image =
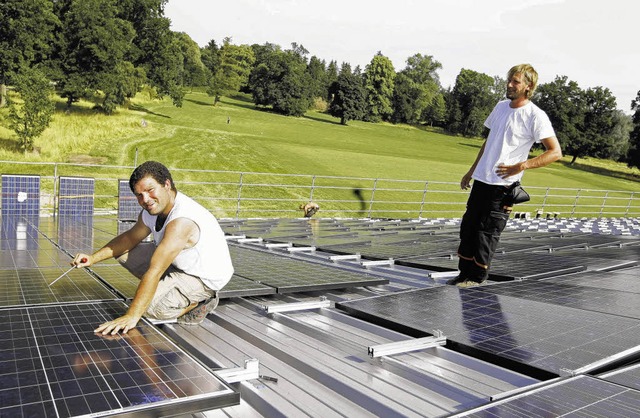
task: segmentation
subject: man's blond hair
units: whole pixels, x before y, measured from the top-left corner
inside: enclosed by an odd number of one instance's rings
[[[531,88],[526,92],[526,98],[530,99],[534,93],[537,87],[538,79],[538,74],[534,68],[529,64],[520,64],[512,67],[509,71],[507,75],[507,80],[511,79],[515,74],[521,74],[523,77],[526,83],[530,84]]]

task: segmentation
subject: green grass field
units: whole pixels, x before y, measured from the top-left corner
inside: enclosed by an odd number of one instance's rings
[[[159,160],[171,168],[352,177],[399,179],[439,182],[458,182],[475,158],[482,140],[449,136],[427,128],[383,123],[375,124],[354,121],[343,127],[337,119],[323,113],[311,111],[301,118],[287,117],[256,108],[247,97],[225,98],[214,108],[212,98],[203,93],[194,92],[187,94],[182,108],[175,108],[169,101],[147,100],[140,95],[128,109],[120,109],[112,116],[95,113],[88,102],[75,103],[70,113],[65,113],[61,102],[52,124],[36,142],[38,153],[24,154],[18,151],[15,135],[5,127],[6,109],[0,110],[0,161],[68,162],[131,166],[149,159]],[[565,156],[562,161],[545,168],[526,172],[523,183],[527,186],[599,190],[640,191],[639,171],[615,162],[580,158],[574,166],[569,166],[570,156]],[[21,169],[0,163],[1,171],[15,173]],[[88,176],[90,169],[69,174]],[[122,178],[127,176],[126,169],[113,175]],[[305,194],[291,193],[293,200]],[[143,128],[142,118],[148,123]]]

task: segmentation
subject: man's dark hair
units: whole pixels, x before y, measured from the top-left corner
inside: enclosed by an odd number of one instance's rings
[[[171,175],[167,167],[160,163],[155,161],[146,161],[137,167],[130,176],[129,183],[130,188],[134,193],[134,188],[137,183],[145,177],[150,176],[159,183],[164,185],[167,179],[170,181],[171,188],[173,191],[177,191]]]

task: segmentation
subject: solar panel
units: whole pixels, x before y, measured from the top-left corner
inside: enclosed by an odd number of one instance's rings
[[[541,302],[587,310],[640,319],[640,294],[597,288],[554,283],[546,281],[521,281],[498,285],[482,287],[484,291],[498,295],[515,297],[528,300]]]
[[[21,216],[9,215],[4,215],[1,217],[0,246],[0,250],[28,250],[38,248],[38,242],[41,237],[38,232],[37,225],[38,227],[39,217],[30,217],[26,218]]]
[[[539,253],[527,253],[513,252],[515,253],[496,254],[491,263],[489,279],[501,281],[519,279],[537,279],[576,272],[585,270],[587,268],[579,260],[568,258],[564,258],[560,256],[556,257],[550,262],[549,254]],[[399,259],[396,264],[432,269],[442,271],[453,271],[457,270],[458,261],[457,257],[449,258],[440,258],[417,257],[409,259]]]
[[[96,279],[83,269],[74,269],[50,286],[49,285],[66,270],[67,268],[42,268],[8,269],[0,270],[0,307],[10,307],[41,304],[53,304],[117,299],[117,297]]]
[[[621,270],[610,272],[603,272],[593,271],[581,272],[573,274],[554,277],[544,279],[544,281],[561,284],[566,284],[587,287],[591,287],[599,289],[606,289],[615,290],[632,293],[640,293],[640,280],[637,280],[640,275],[640,268],[636,267],[631,269]]]
[[[94,195],[95,181],[93,178],[73,177],[60,177],[59,181],[58,204],[58,215],[63,217],[70,216],[92,216],[94,211]]]
[[[219,380],[207,369],[172,343],[151,325],[141,321],[137,327],[125,335],[105,337],[94,334],[93,329],[99,324],[125,312],[127,306],[120,302],[24,308],[2,310],[5,320],[0,323],[0,334],[3,340],[0,361],[0,379],[2,383],[0,416],[68,417],[81,415],[134,414],[170,415],[196,412],[239,403],[239,395]]]
[[[128,180],[119,180],[118,193],[118,220],[137,220],[139,214],[141,209],[135,196],[130,189]]]
[[[638,416],[640,412],[640,391],[635,390],[586,376],[578,376],[529,392],[475,409],[463,415],[467,417],[554,417],[565,416],[588,417],[623,417]]]
[[[501,296],[482,290],[485,288],[460,289],[454,286],[441,286],[352,301],[336,303],[336,307],[356,316],[416,337],[430,335],[435,329],[442,330],[447,339],[449,347],[525,373],[543,378],[561,375],[568,370],[578,370],[640,345],[640,320],[506,296]]]
[[[258,296],[274,294],[278,291],[276,288],[262,284],[252,280],[246,279],[234,274],[230,280],[219,293],[220,299],[226,298],[252,296]]]
[[[3,216],[13,215],[28,216],[39,216],[40,204],[40,176],[12,175],[2,175],[2,186],[1,211]]]
[[[604,380],[638,390],[640,390],[640,364],[636,364],[617,370],[599,375],[598,377]]]
[[[262,283],[277,289],[278,293],[284,293],[325,289],[335,289],[382,284],[387,284],[389,280],[364,273],[351,272],[340,268],[296,259],[289,257],[257,250],[230,245],[230,251],[236,274],[241,277]]]

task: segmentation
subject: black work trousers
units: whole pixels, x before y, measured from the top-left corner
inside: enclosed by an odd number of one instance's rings
[[[487,279],[490,265],[499,241],[500,235],[504,229],[509,218],[510,208],[505,208],[505,201],[510,190],[509,186],[491,185],[474,180],[472,188],[467,204],[467,208],[462,220],[460,230],[460,244],[458,250],[460,276],[466,279],[481,282]]]

